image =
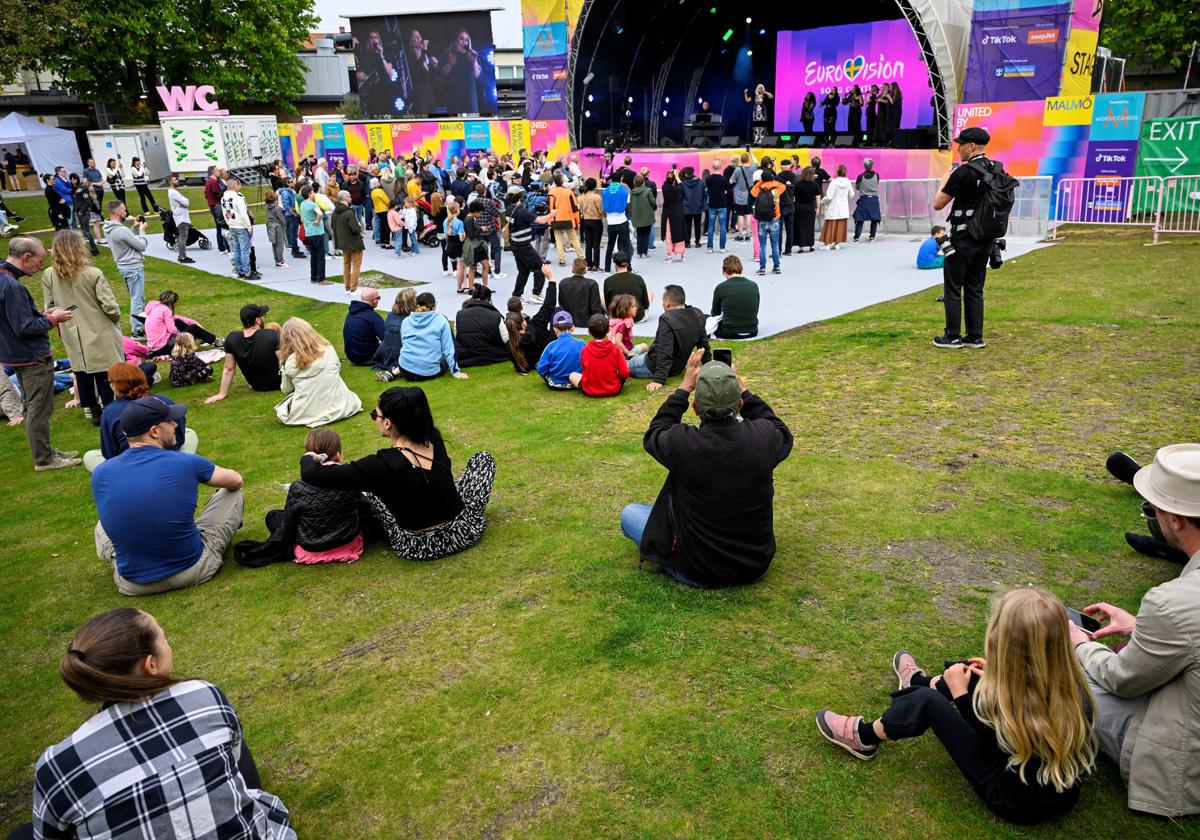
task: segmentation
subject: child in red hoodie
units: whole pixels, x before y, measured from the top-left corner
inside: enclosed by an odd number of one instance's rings
[[[588,323],[588,329],[593,340],[584,347],[581,354],[582,373],[570,373],[571,383],[580,388],[585,395],[593,397],[609,397],[618,395],[630,374],[624,351],[609,338],[609,320],[602,314],[592,315]]]

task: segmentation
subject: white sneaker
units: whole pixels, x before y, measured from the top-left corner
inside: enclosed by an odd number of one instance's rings
[[[508,277],[508,273],[499,272],[501,273],[494,273],[490,275],[490,279],[496,280],[500,280],[504,279]]]
[[[719,253],[723,254],[726,253],[727,249],[723,247],[719,249]]]
[[[544,296],[536,294],[532,294],[529,298],[530,302],[540,304],[544,301]]]

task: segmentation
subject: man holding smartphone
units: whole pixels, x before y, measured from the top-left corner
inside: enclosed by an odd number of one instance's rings
[[[1196,783],[1200,761],[1200,609],[1200,444],[1176,444],[1159,449],[1152,464],[1139,470],[1132,479],[1135,487],[1151,506],[1165,541],[1190,557],[1179,576],[1145,593],[1136,616],[1103,601],[1083,610],[1108,623],[1090,634],[1072,624],[1071,632],[1077,656],[1087,676],[1096,704],[1095,727],[1102,752],[1117,764],[1128,787],[1129,808],[1169,817],[1200,813],[1200,786]],[[1126,636],[1129,640],[1119,651],[1095,641],[1108,636]]]
[[[792,433],[763,400],[746,388],[735,368],[717,360],[703,364],[704,349],[691,353],[681,385],[661,406],[644,437],[644,449],[670,472],[654,505],[630,504],[621,514],[621,531],[639,546],[642,561],[656,562],[666,574],[686,585],[698,588],[716,588],[753,583],[764,576],[777,549],[773,529],[773,469],[789,455],[793,444]],[[700,419],[699,427],[682,424],[689,404]]]

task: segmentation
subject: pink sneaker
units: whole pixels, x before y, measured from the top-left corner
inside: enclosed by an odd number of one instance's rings
[[[893,658],[893,668],[899,680],[899,690],[904,690],[911,686],[912,677],[917,674],[924,674],[923,670],[919,667],[910,653],[902,650],[896,653]]]
[[[816,722],[819,732],[825,739],[849,752],[860,760],[868,760],[874,757],[878,747],[864,745],[859,738],[857,728],[863,718],[859,716],[849,717],[825,710],[820,710],[816,716]]]

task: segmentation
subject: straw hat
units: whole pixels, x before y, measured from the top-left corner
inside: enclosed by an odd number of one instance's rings
[[[1200,517],[1200,444],[1185,443],[1166,446],[1158,450],[1152,463],[1141,469],[1134,476],[1133,483],[1138,492],[1157,509],[1185,517]]]

